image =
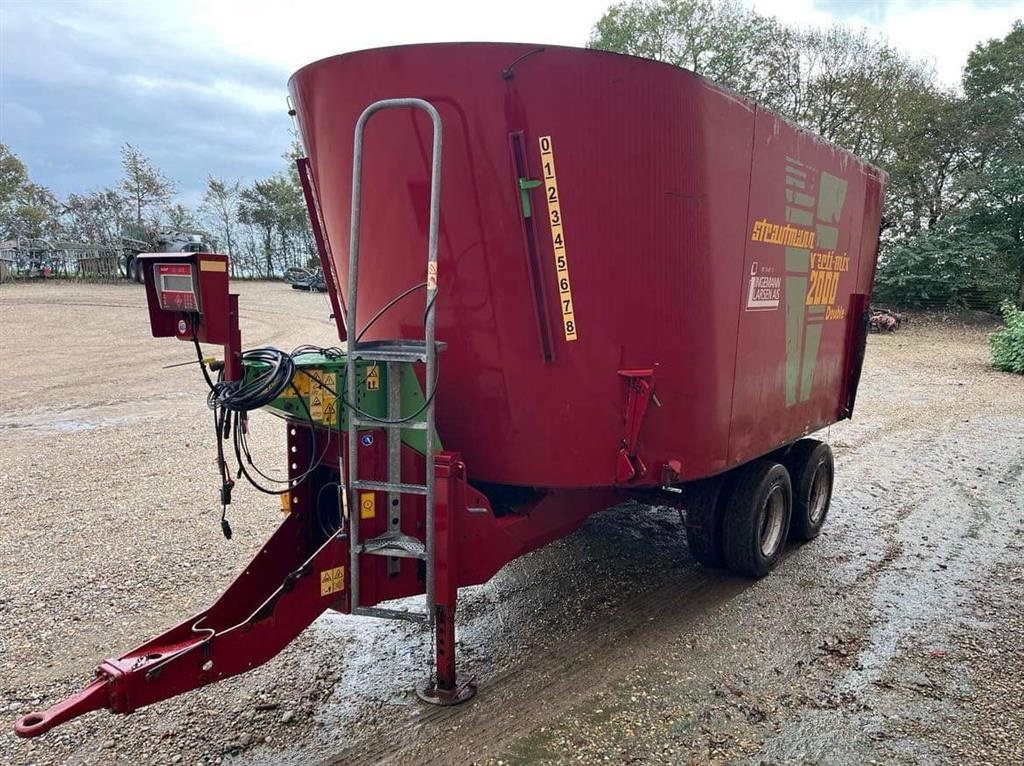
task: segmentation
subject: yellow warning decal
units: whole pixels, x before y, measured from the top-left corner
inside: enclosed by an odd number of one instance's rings
[[[296,390],[299,396],[308,397],[310,389],[311,378],[303,371],[299,371],[294,374],[290,385],[285,388],[281,395],[284,397],[296,397]]]
[[[212,260],[200,259],[200,271],[209,272],[219,272],[223,273],[227,271],[227,265],[224,261],[218,260]]]
[[[371,364],[366,371],[366,390],[379,390],[380,386],[380,371],[377,364]]]
[[[433,290],[437,289],[437,283],[438,271],[436,262],[428,262],[427,285],[428,290]]]
[[[375,494],[372,492],[365,492],[360,494],[360,519],[371,519],[375,517]]]
[[[336,399],[332,396],[330,400],[325,402],[322,414],[322,422],[326,425],[333,425],[336,419],[337,411]]]
[[[553,144],[550,136],[543,136],[539,140],[541,162],[555,262],[561,314],[565,339],[570,342],[578,339],[565,244],[564,223],[562,218],[553,151]]]
[[[343,591],[344,589],[344,567],[342,566],[322,571],[320,574],[320,592],[322,597]]]
[[[336,373],[321,373],[316,374],[309,387],[309,407],[311,418],[326,425],[333,424],[336,413]]]

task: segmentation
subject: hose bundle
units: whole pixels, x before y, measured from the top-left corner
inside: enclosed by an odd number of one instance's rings
[[[208,406],[213,410],[221,409],[241,413],[261,408],[280,396],[291,383],[295,370],[294,357],[279,349],[266,347],[245,351],[242,355],[243,366],[246,371],[241,380],[227,381],[220,379],[211,386],[208,396]],[[248,365],[244,362],[257,363]]]

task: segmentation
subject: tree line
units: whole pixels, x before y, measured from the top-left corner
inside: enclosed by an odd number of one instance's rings
[[[736,0],[628,0],[612,5],[593,28],[589,47],[643,56],[686,68],[741,93],[889,172],[881,255],[875,290],[878,300],[905,306],[970,306],[989,309],[1008,299],[1024,307],[1024,23],[1017,21],[1005,37],[978,44],[968,56],[959,88],[942,86],[931,67],[909,57],[878,37],[839,25],[826,29],[799,29],[745,7]],[[133,145],[122,148],[122,178],[115,186],[58,200],[50,190],[32,183],[19,160],[0,144],[0,239],[17,235],[108,244],[133,227],[207,228],[229,254],[236,275],[270,277],[293,265],[306,265],[315,254],[294,161],[300,150],[295,143],[287,154],[288,168],[245,186],[236,180],[208,178],[202,203],[193,210],[174,199],[175,186]]]
[[[930,66],[911,58],[877,37],[839,25],[826,29],[805,29],[786,25],[731,0],[628,0],[612,5],[593,28],[590,47],[646,57],[689,69],[740,93],[889,172],[881,255],[875,290],[877,299],[901,305],[994,307],[1007,298],[1024,307],[1024,23],[1017,21],[1005,37],[981,43],[968,55],[959,89],[942,86]]]
[[[151,241],[154,233],[163,230],[205,233],[218,250],[229,254],[233,277],[271,278],[290,267],[311,265],[317,261],[298,174],[294,161],[302,153],[296,142],[284,156],[288,167],[270,176],[247,185],[238,180],[208,177],[200,204],[190,208],[176,198],[177,187],[139,148],[127,143],[121,147],[121,176],[115,185],[85,193],[70,193],[61,200],[50,189],[32,182],[23,163],[4,145],[0,143],[0,240],[22,237],[45,240],[57,249],[72,243],[116,251],[128,241],[143,243]]]

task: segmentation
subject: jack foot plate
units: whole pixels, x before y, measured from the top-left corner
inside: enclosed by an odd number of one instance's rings
[[[417,684],[416,693],[420,700],[426,703],[441,706],[451,706],[463,703],[471,699],[476,693],[475,676],[458,685],[453,691],[439,689],[433,679],[429,678]]]

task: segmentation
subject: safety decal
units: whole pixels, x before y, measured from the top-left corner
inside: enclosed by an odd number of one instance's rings
[[[311,378],[303,371],[297,371],[292,378],[291,385],[287,386],[282,393],[282,397],[289,397],[294,398],[298,391],[298,396],[309,397]]]
[[[309,407],[311,418],[326,425],[333,424],[337,410],[336,405],[336,373],[321,373],[316,376],[316,380],[312,380],[309,389]]]
[[[559,197],[552,140],[550,136],[544,136],[539,139],[541,164],[543,170],[545,195],[546,199],[555,260],[556,276],[559,292],[560,309],[565,339],[570,342],[578,339],[565,244],[565,237]]]
[[[366,368],[366,376],[365,380],[366,384],[366,391],[379,390],[380,386],[380,371],[378,365],[374,363]]]
[[[375,517],[375,494],[372,492],[365,492],[360,494],[360,519],[371,519]]]
[[[320,573],[320,592],[322,597],[343,591],[344,589],[344,566],[325,570]]]

